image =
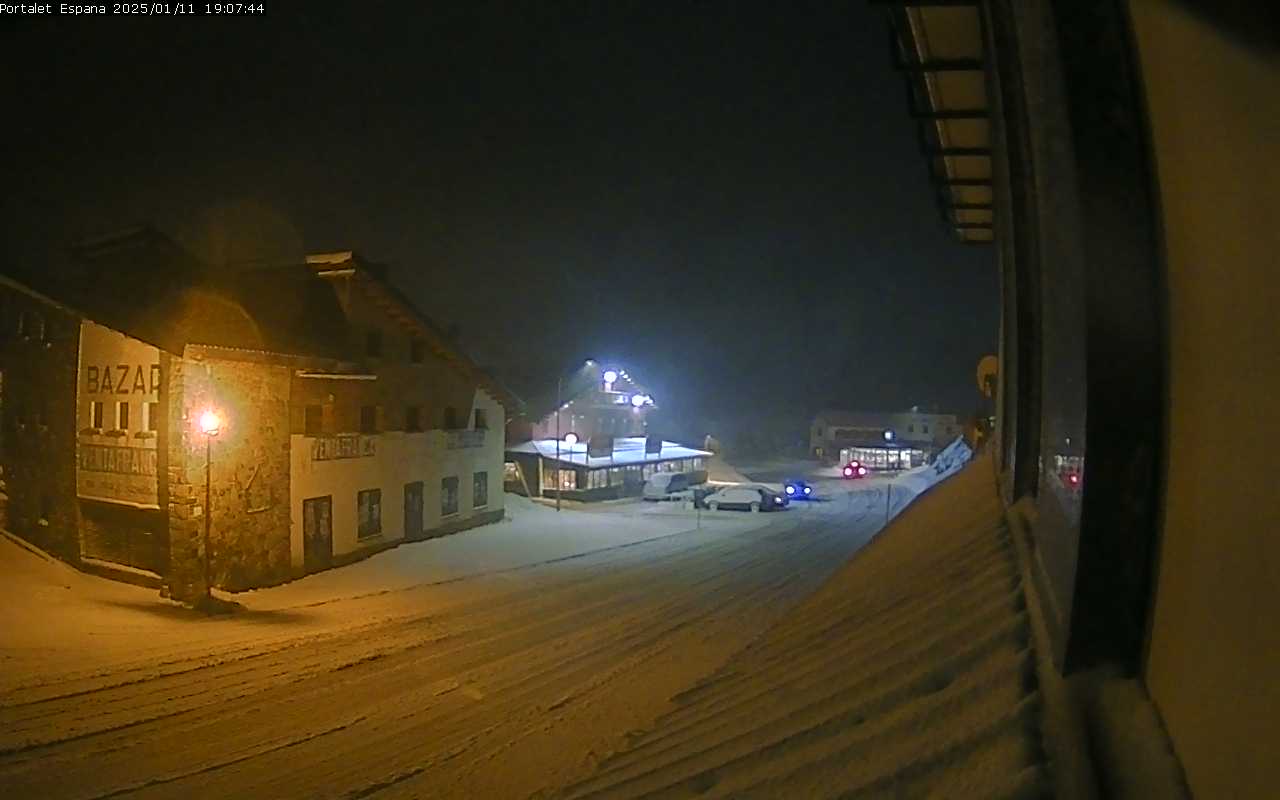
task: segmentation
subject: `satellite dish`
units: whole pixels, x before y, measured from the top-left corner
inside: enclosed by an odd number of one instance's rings
[[[994,395],[999,369],[999,363],[997,357],[993,355],[986,355],[977,363],[976,378],[979,391],[986,397],[991,399]]]

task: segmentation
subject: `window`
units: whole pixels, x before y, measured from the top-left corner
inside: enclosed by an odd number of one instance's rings
[[[20,337],[39,341],[44,339],[45,331],[43,318],[38,312],[24,311],[19,314],[18,321],[18,333]]]
[[[914,433],[914,426],[913,424],[909,424],[907,430],[908,433]]]
[[[454,407],[450,406],[444,409],[444,429],[449,430],[454,430],[458,428],[458,418],[457,411]]]
[[[487,472],[476,472],[473,476],[473,507],[478,508],[488,505],[488,477]]]
[[[364,434],[372,434],[377,432],[377,406],[362,406],[360,412],[360,432]]]
[[[926,433],[925,434],[929,433],[929,428],[927,424],[923,424],[925,425],[922,425],[922,433]]]
[[[320,435],[323,431],[323,413],[322,406],[318,405],[306,405],[304,411],[304,434],[314,436]]]
[[[367,538],[379,534],[381,530],[381,494],[380,489],[358,491],[358,530],[357,534],[359,539]]]
[[[103,428],[104,420],[104,403],[101,401],[91,401],[91,414],[90,427],[100,430]]]
[[[593,489],[606,488],[608,485],[608,472],[606,469],[590,470],[588,476],[588,488]]]
[[[488,427],[486,410],[482,409],[475,409],[474,414],[474,428],[477,430],[486,430]]]
[[[420,409],[418,406],[407,406],[405,413],[405,430],[411,432],[417,432],[421,430]]]
[[[117,405],[116,423],[115,430],[128,430],[130,421],[130,404],[126,401],[119,401]]]
[[[374,358],[382,356],[382,346],[383,344],[381,331],[372,330],[367,332],[366,337],[366,356]]]
[[[457,514],[459,509],[458,492],[459,482],[457,477],[447,477],[442,479],[441,484],[441,516],[448,516]]]
[[[423,363],[425,355],[425,343],[419,339],[414,339],[410,341],[410,359],[411,363]]]
[[[144,415],[143,430],[150,432],[154,432],[158,431],[158,427],[160,415],[160,404],[154,401],[143,403],[143,409]]]

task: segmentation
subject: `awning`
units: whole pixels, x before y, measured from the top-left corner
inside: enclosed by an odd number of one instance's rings
[[[897,68],[904,74],[910,112],[916,123],[920,149],[926,160],[942,220],[959,241],[968,244],[987,244],[994,240],[994,223],[990,125],[980,8],[974,0],[871,0],[887,8],[891,22],[891,51]]]

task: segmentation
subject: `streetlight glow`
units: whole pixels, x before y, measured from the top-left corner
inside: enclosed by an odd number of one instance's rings
[[[199,422],[201,432],[209,436],[215,436],[219,433],[221,421],[217,413],[212,410],[206,410],[200,415]]]
[[[570,432],[565,435],[564,438],[565,443],[571,446],[575,445],[579,442],[579,438],[576,433]]]

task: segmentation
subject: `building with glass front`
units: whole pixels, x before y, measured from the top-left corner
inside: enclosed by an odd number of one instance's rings
[[[665,472],[692,474],[698,482],[706,479],[707,459],[713,453],[651,437],[627,437],[613,439],[608,447],[599,446],[592,448],[585,442],[570,443],[553,439],[537,439],[507,448],[504,486],[507,491],[533,497],[554,497],[558,494],[567,499],[593,501],[640,495],[646,480],[653,474]]]

